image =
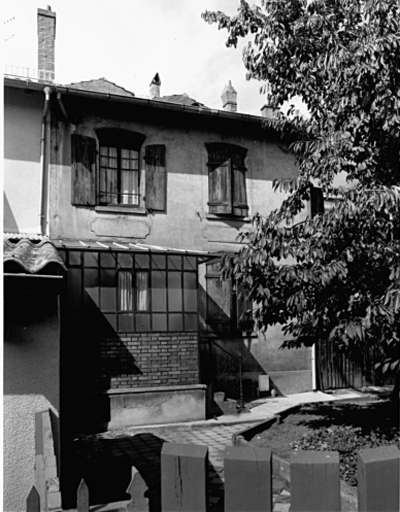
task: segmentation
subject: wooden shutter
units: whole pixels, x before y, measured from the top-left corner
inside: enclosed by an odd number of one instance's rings
[[[165,145],[148,145],[145,149],[145,158],[146,188],[145,192],[146,206],[149,210],[166,211],[166,149]]]
[[[82,135],[72,134],[71,139],[72,165],[71,174],[72,178],[71,185],[71,202],[73,205],[92,206],[96,204],[96,139]]]
[[[233,190],[233,211],[234,215],[241,216],[246,216],[248,212],[247,198],[246,189],[246,169],[244,166],[244,159],[242,155],[236,154],[232,154],[232,170],[234,183]]]
[[[227,151],[217,151],[209,152],[209,161],[208,165],[209,169],[209,200],[208,204],[210,213],[219,214],[232,214],[232,187],[231,164],[231,160]]]
[[[321,188],[313,187],[312,186],[310,195],[311,197],[311,216],[313,217],[318,214],[324,213],[324,204],[323,193]]]
[[[206,317],[205,321],[208,332],[221,333],[231,333],[232,303],[232,284],[230,279],[221,279],[221,262],[216,262],[207,264],[206,279],[206,290],[207,294],[206,303]]]

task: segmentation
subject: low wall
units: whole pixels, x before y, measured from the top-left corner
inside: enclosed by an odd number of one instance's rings
[[[107,391],[110,409],[110,416],[107,429],[112,430],[133,426],[180,422],[187,421],[204,420],[206,416],[206,385],[190,385],[188,386],[170,386],[154,388],[126,389],[121,388]]]

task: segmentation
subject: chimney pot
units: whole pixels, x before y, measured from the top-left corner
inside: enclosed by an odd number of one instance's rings
[[[49,81],[54,81],[55,77],[55,48],[56,26],[56,13],[52,11],[50,6],[47,6],[47,9],[37,9],[38,51],[38,61],[39,79]]]
[[[160,97],[161,87],[161,80],[159,75],[157,71],[150,84],[150,89],[149,93],[151,99],[158,98]]]
[[[237,110],[237,93],[235,89],[234,89],[232,85],[231,81],[230,79],[224,88],[221,97],[223,105],[223,110],[227,111],[236,112]]]

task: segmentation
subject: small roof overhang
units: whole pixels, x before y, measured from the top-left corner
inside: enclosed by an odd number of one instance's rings
[[[43,240],[36,243],[29,239],[22,239],[15,242],[8,239],[4,239],[3,245],[4,276],[25,276],[48,277],[62,277],[59,272],[66,271],[66,267],[54,244],[49,240]],[[46,274],[42,273],[45,269]]]
[[[207,260],[221,257],[222,251],[215,252],[193,249],[188,249],[174,248],[162,246],[140,243],[121,242],[107,241],[103,242],[97,241],[63,240],[52,240],[54,244],[58,249],[81,250],[115,251],[128,251],[138,253],[168,254],[194,256]]]

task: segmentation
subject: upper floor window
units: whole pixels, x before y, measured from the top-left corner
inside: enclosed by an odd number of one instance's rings
[[[246,188],[246,176],[245,157],[248,150],[239,146],[226,143],[210,143],[206,145],[208,153],[209,197],[208,205],[210,213],[220,215],[247,216],[248,210]]]
[[[136,208],[142,207],[151,210],[166,210],[166,186],[165,145],[149,145],[142,147],[145,136],[139,133],[120,129],[104,128],[96,130],[97,138],[74,134],[71,139],[72,155],[72,197],[71,201],[73,205],[113,207],[118,206]]]

